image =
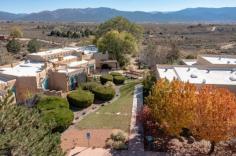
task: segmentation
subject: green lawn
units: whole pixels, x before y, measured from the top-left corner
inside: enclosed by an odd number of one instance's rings
[[[128,83],[121,87],[120,92],[121,92],[121,96],[117,100],[112,103],[100,108],[100,109],[95,112],[90,114],[78,123],[78,128],[81,129],[101,129],[105,128],[114,129],[120,129],[125,131],[128,132],[131,118],[132,108],[133,96],[134,86],[139,82],[135,81],[129,81]],[[116,113],[120,113],[119,115]]]

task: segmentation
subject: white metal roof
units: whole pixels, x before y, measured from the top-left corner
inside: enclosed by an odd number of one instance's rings
[[[165,78],[169,80],[169,81],[173,81],[172,80],[177,78],[177,74],[176,74],[174,69],[172,68],[159,68],[157,69],[159,74],[159,75],[161,78]]]
[[[42,67],[44,66],[44,63],[35,63],[27,62],[23,62],[18,65],[12,68],[11,67],[5,68],[0,68],[0,73],[8,75],[17,76],[15,77],[30,76],[36,76],[37,73],[41,71],[42,71]]]
[[[171,81],[175,78],[177,78],[182,81],[184,82],[188,82],[196,84],[204,84],[202,83],[209,84],[228,85],[236,85],[236,71],[233,71],[229,69],[209,69],[211,70],[205,69],[200,69],[197,67],[188,67],[186,66],[180,67],[179,66],[177,67],[170,68],[166,70],[164,67],[158,68],[157,69],[161,78],[165,78]],[[235,78],[235,82],[234,80]]]
[[[201,57],[203,58],[209,62],[213,64],[236,64],[236,58],[231,58],[223,56],[205,56]]]

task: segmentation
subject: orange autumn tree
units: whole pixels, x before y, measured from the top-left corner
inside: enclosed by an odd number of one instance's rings
[[[156,82],[151,91],[151,93],[147,98],[147,104],[151,111],[154,120],[160,124],[165,130],[169,134],[178,136],[181,132],[183,127],[184,128],[188,128],[191,124],[193,121],[194,113],[194,109],[197,102],[196,93],[196,87],[193,85],[188,83],[184,83],[177,80],[172,80],[174,81],[170,82],[164,79],[163,79]]]
[[[196,94],[198,97],[198,104],[196,105],[195,112],[195,117],[191,130],[193,134],[201,139],[205,139],[211,141],[212,145],[210,150],[209,153],[210,154],[214,151],[214,147],[216,142],[223,141],[227,140],[235,136],[236,132],[236,100],[235,95],[226,89],[220,88],[216,88],[212,86],[207,85],[202,87],[201,87],[198,94]]]

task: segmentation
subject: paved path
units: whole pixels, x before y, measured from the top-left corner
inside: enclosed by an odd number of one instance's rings
[[[129,152],[120,154],[120,155],[125,156],[163,156],[167,155],[165,153],[153,152],[144,151],[143,136],[143,126],[141,122],[137,119],[138,113],[142,110],[143,104],[143,86],[141,85],[136,85],[135,88],[133,100],[132,116],[131,119],[130,129],[129,142],[128,151]]]
[[[137,116],[140,111],[141,111],[143,104],[143,87],[142,85],[138,85],[134,87],[136,88],[135,89],[133,99],[133,104],[131,120],[130,128],[129,143],[129,147],[128,147],[130,152],[134,154],[135,153],[139,153],[144,151],[144,145],[142,140],[142,136],[143,130],[142,123],[137,120]]]

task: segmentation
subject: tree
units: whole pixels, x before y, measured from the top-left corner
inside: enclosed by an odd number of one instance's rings
[[[115,30],[121,33],[121,32],[125,31],[131,33],[137,40],[141,39],[143,30],[142,27],[134,23],[132,23],[127,19],[123,17],[119,16],[114,18],[113,18],[109,20],[104,23],[100,24],[97,31],[97,36],[95,37],[99,38],[106,34],[108,32],[112,30]]]
[[[189,128],[191,123],[192,123],[194,115],[193,109],[195,106],[197,101],[196,94],[196,88],[193,84],[185,83],[175,80],[171,82],[168,81],[164,79],[157,81],[157,82],[154,86],[151,91],[151,93],[147,98],[147,105],[151,110],[151,111],[154,121],[158,122],[168,134],[176,136],[179,136],[183,129],[184,128]]]
[[[176,45],[175,43],[171,43],[171,49],[167,55],[168,64],[169,63],[174,63],[174,61],[178,60],[180,56],[180,54],[179,50]]]
[[[84,32],[85,37],[89,37],[90,35],[90,31],[87,27]]]
[[[191,129],[192,129],[193,134],[201,139],[211,140],[211,149],[208,154],[210,154],[215,151],[214,150],[215,144],[216,143],[220,141],[225,141],[231,138],[236,136],[236,130],[235,132],[236,124],[236,100],[235,95],[226,89],[220,88],[216,88],[212,86],[204,86],[199,90],[199,94],[197,94],[198,98],[198,104],[196,105],[195,112],[195,118]]]
[[[99,51],[104,53],[107,52],[109,53],[109,57],[112,59],[116,59],[119,62],[120,66],[124,66],[126,65],[128,61],[126,55],[129,54],[133,54],[137,52],[138,46],[136,41],[134,37],[130,34],[126,32],[120,32],[116,31],[112,30],[114,31],[107,32],[104,36],[99,39],[97,43]]]
[[[24,106],[19,106],[14,103],[12,99],[12,94],[9,93],[6,97],[4,101],[0,103],[0,151],[7,155],[52,155],[59,156],[63,154],[60,148],[60,135],[56,133],[51,133],[51,127],[54,123],[49,124],[45,124],[42,120],[40,114],[36,110],[32,108],[28,108]]]
[[[22,38],[23,37],[23,33],[19,27],[13,27],[11,30],[10,35],[11,37],[16,38]]]
[[[15,54],[18,53],[21,49],[21,45],[17,40],[13,39],[11,40],[7,43],[6,47],[8,51],[8,52],[15,53]]]
[[[39,51],[41,46],[39,42],[38,43],[37,39],[33,39],[31,40],[30,40],[27,46],[27,48],[30,53],[34,53]]]

